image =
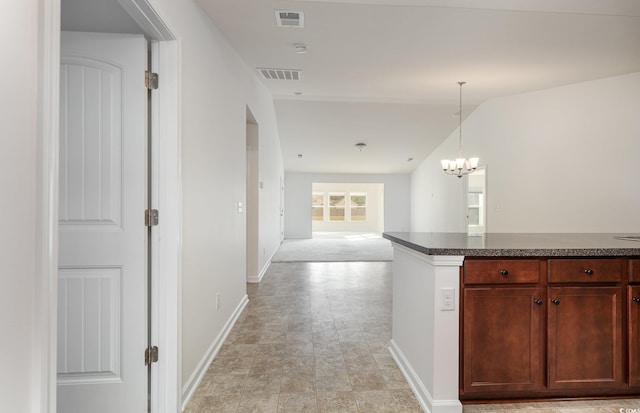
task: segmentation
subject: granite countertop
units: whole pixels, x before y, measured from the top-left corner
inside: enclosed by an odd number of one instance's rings
[[[469,236],[464,233],[391,232],[390,232],[384,232],[383,237],[393,242],[427,255],[487,256],[524,257],[549,256],[564,257],[632,256],[640,256],[640,234],[586,233],[489,233],[479,236]],[[615,237],[638,237],[633,240],[616,239]]]

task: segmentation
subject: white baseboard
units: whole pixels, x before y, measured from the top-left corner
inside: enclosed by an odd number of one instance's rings
[[[248,296],[245,295],[229,318],[222,330],[218,335],[200,361],[198,365],[183,387],[182,396],[183,403],[181,409],[185,410],[188,403],[197,389],[210,365],[220,350],[231,330],[249,301]]]
[[[252,283],[260,283],[271,263],[271,261],[275,255],[277,251],[277,248],[271,255],[257,276],[248,276],[247,278],[247,282]]]
[[[423,411],[430,413],[462,413],[462,403],[458,400],[434,400],[432,396],[420,378],[395,342],[391,339],[389,350],[392,356],[405,378],[409,384]]]

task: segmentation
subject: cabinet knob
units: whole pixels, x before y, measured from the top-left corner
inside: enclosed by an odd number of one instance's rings
[[[592,269],[586,269],[585,268],[584,273],[588,275],[593,275],[593,273],[594,273]]]
[[[538,299],[536,299],[535,298],[534,303],[538,305],[542,305],[543,303],[543,301]]]
[[[556,299],[552,299],[551,302],[556,305],[559,305],[560,303],[560,301]]]
[[[506,277],[510,274],[509,273],[508,271],[503,269],[503,270],[500,271],[501,275],[505,277]]]
[[[633,297],[632,300],[633,301],[637,303],[640,303],[640,298],[638,297]]]

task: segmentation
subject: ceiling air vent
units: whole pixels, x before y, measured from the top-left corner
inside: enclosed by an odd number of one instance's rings
[[[279,10],[275,10],[276,21],[278,27],[285,27],[304,28],[304,13],[301,11],[293,11]]]
[[[265,68],[257,68],[257,69],[264,79],[273,80],[300,80],[301,76],[301,70],[293,69],[287,69]]]

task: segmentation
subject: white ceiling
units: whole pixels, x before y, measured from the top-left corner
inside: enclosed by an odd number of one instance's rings
[[[406,173],[411,171],[457,127],[458,119],[451,115],[458,111],[458,80],[466,81],[463,92],[465,118],[480,103],[492,98],[633,72],[640,70],[640,0],[197,0],[249,67],[302,69],[301,81],[262,80],[274,97],[285,166],[288,171],[354,173]],[[64,30],[141,33],[140,29],[115,0],[62,0],[62,25]],[[274,10],[304,11],[305,29],[276,27]],[[304,42],[310,50],[305,54],[295,54],[294,43]],[[356,152],[352,145],[363,141],[369,146],[365,152]]]
[[[409,173],[456,128],[459,119],[452,117],[458,106],[458,81],[466,81],[463,91],[464,115],[487,99],[639,71],[640,67],[640,0],[255,0],[197,0],[249,67],[302,69],[301,81],[262,80],[274,97],[285,166],[288,171]],[[278,28],[273,10],[304,11],[305,28]],[[307,54],[297,54],[293,45],[300,41],[308,46]],[[352,148],[359,141],[367,143],[367,151],[359,153]]]
[[[122,6],[115,0],[61,0],[61,29],[67,31],[76,31],[93,32],[112,33],[145,34],[137,23],[130,17]]]

